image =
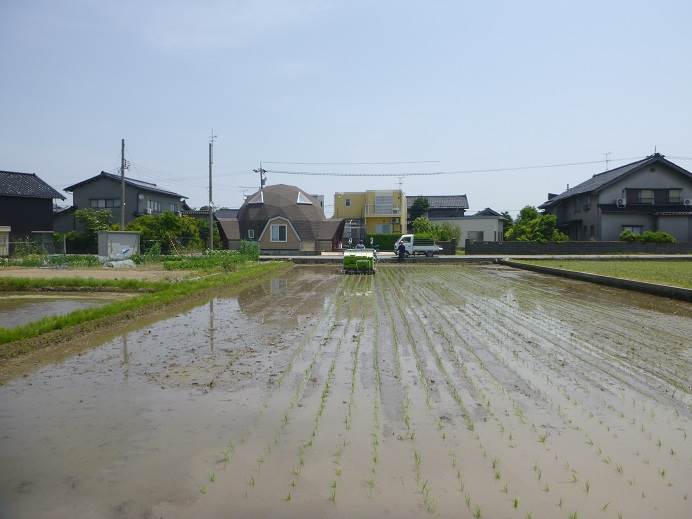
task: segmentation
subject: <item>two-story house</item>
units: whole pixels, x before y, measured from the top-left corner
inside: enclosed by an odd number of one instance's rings
[[[406,232],[407,214],[407,204],[406,197],[401,190],[369,190],[362,192],[337,192],[334,196],[334,217],[345,220],[343,237],[346,241],[350,238],[355,242],[365,239],[365,234],[402,233]]]
[[[64,191],[73,192],[73,205],[69,208],[56,213],[54,223],[55,230],[61,232],[67,232],[75,229],[74,210],[83,208],[102,209],[110,209],[113,223],[120,223],[122,206],[121,201],[122,194],[121,177],[113,174],[102,171],[100,174],[67,187]],[[158,214],[166,211],[179,212],[184,209],[184,201],[187,197],[177,193],[159,188],[156,184],[125,177],[125,225],[137,217],[146,214]]]
[[[558,195],[548,193],[548,200],[539,207],[547,213],[556,215],[559,228],[573,240],[592,240],[617,241],[623,230],[629,230],[637,234],[647,231],[664,231],[674,235],[679,242],[692,241],[692,173],[666,159],[663,155],[657,153],[641,160],[597,174],[584,182]]]
[[[8,243],[29,239],[42,242],[46,240],[52,243],[51,235],[53,230],[53,207],[54,199],[65,200],[63,196],[35,174],[31,173],[0,171],[0,255],[8,255],[11,251]]]

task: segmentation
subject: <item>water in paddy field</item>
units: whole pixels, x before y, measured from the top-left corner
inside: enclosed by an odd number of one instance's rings
[[[113,301],[119,295],[111,294],[97,294],[54,293],[48,294],[3,293],[0,302],[0,327],[12,328],[35,321],[47,316],[63,315],[79,309],[103,305]]]
[[[167,517],[422,517],[473,517],[478,510],[482,517],[595,517],[689,517],[692,474],[692,347],[692,305],[503,267],[382,267],[375,276],[341,276],[330,268],[296,268],[233,296],[217,296],[203,304],[153,323],[135,323],[124,333],[45,356],[51,359],[0,386],[0,517],[112,518]]]

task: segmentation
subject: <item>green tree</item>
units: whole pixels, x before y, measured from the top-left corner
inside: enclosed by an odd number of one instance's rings
[[[429,208],[429,203],[426,197],[417,197],[414,201],[409,211],[409,215],[411,222],[422,216],[426,215]]]
[[[506,236],[508,231],[513,227],[514,223],[514,221],[512,217],[509,213],[508,211],[505,211],[501,213],[503,224],[503,230],[504,236]]]
[[[165,254],[183,252],[189,250],[203,250],[205,246],[200,235],[200,230],[203,225],[203,221],[189,216],[179,216],[169,211],[156,215],[144,215],[137,218],[127,225],[127,230],[140,232],[144,250],[158,242],[162,253]]]
[[[428,217],[424,216],[419,216],[414,219],[412,224],[414,233],[417,234],[433,234],[436,230],[436,226]]]
[[[83,224],[85,232],[90,235],[95,235],[97,232],[109,230],[111,226],[111,211],[108,209],[96,209],[85,208],[75,210],[75,219],[79,222]]]
[[[448,241],[452,239],[456,240],[457,244],[459,244],[461,235],[461,230],[459,226],[453,225],[448,222],[443,222],[442,224],[436,227],[436,232],[433,233],[436,240],[444,241]]]
[[[505,235],[505,239],[511,241],[529,241],[533,242],[564,241],[568,239],[567,235],[561,232],[557,228],[557,216],[548,214],[541,214],[535,207],[527,206],[521,210],[519,215],[511,228]]]

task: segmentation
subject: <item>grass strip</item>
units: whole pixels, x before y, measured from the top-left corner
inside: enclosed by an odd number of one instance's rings
[[[261,275],[288,268],[288,264],[279,262],[273,263],[268,262],[244,267],[240,271],[201,278],[194,280],[169,283],[165,288],[98,307],[77,310],[66,315],[45,317],[37,321],[13,328],[0,328],[0,345],[6,345],[0,349],[0,360],[22,354],[35,349],[22,341],[50,332],[74,326],[90,321],[113,317],[123,313],[148,308],[158,308],[194,294],[201,291],[216,288],[233,286],[245,280],[253,279]]]
[[[634,260],[613,261],[565,260],[515,260],[519,263],[529,264],[608,276],[624,279],[661,284],[686,288],[692,288],[692,261],[667,260],[663,261],[649,260],[640,261]]]
[[[157,291],[171,287],[171,281],[150,281],[131,279],[105,279],[70,277],[32,278],[0,277],[0,292],[15,291],[48,290],[52,291],[89,290],[130,291]]]

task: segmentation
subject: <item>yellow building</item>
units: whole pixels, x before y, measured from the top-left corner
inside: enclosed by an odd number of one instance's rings
[[[406,233],[407,207],[405,194],[400,190],[370,190],[363,192],[336,192],[334,199],[334,218],[345,219],[344,234],[345,239],[351,238],[355,241],[365,238],[365,234],[400,233]]]

